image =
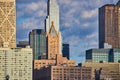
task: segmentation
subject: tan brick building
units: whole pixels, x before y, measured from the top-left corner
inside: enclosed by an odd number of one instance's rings
[[[106,80],[106,79],[115,80],[119,80],[120,78],[120,63],[102,63],[88,62],[84,62],[86,63],[82,63],[82,67],[92,67],[92,77],[93,79],[91,80],[95,80],[95,71],[99,71],[101,72],[100,75],[97,75],[100,76],[101,79],[105,79]],[[101,69],[102,70],[100,70],[100,69]],[[96,75],[96,77],[97,77],[97,76]]]
[[[77,67],[63,66],[48,66],[50,67],[46,67],[42,69],[41,68],[39,75],[40,73],[40,77],[38,78],[41,78],[36,80],[92,80],[91,77],[92,68],[88,67]]]
[[[59,48],[60,48],[59,44],[60,38],[59,40],[60,35],[59,37],[59,31],[58,33],[56,29],[55,28],[54,23],[52,20],[52,24],[50,28],[49,33],[45,34],[47,35],[47,59],[55,59],[56,58],[56,54],[61,54]]]
[[[15,0],[0,0],[0,47],[9,48],[7,47],[11,48],[15,48],[16,46],[16,5]]]
[[[52,20],[52,24],[48,33],[46,33],[47,41],[47,53],[42,54],[41,57],[43,59],[39,60],[34,60],[34,80],[39,79],[37,80],[41,79],[39,78],[40,76],[39,71],[43,69],[45,67],[47,67],[51,65],[58,66],[65,66],[63,65],[70,66],[75,66],[75,61],[73,60],[69,60],[65,57],[63,57],[61,52],[59,48],[60,48],[60,43],[59,45],[60,41],[60,38],[59,40],[60,36],[59,33],[55,28],[54,23]]]

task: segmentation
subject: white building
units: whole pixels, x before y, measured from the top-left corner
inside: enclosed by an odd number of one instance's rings
[[[8,80],[32,80],[32,65],[33,67],[32,61],[33,63],[32,49],[28,47],[29,48],[12,48],[14,49],[6,48],[0,48],[0,80],[7,80],[8,77]]]

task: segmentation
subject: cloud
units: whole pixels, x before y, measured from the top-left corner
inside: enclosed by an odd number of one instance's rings
[[[88,35],[87,34],[86,39],[91,39],[97,37],[98,37],[98,33],[94,33],[92,34]]]
[[[72,46],[78,46],[76,45],[80,44],[80,40],[79,36],[76,36],[72,35],[74,36],[70,36],[66,38],[65,37],[65,42],[67,42]]]
[[[83,26],[84,27],[86,28],[89,27],[90,23],[84,23]]]
[[[98,9],[94,9],[94,10],[87,11],[83,11],[81,15],[81,17],[86,18],[92,18],[96,16],[98,11]]]

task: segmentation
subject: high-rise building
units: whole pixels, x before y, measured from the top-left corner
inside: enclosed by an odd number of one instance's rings
[[[120,62],[120,49],[118,48],[119,49],[114,48],[112,49],[91,49],[86,51],[86,61],[89,62]]]
[[[41,55],[42,59],[40,60],[34,60],[34,73],[33,71],[34,78],[32,79],[36,80],[40,80],[40,75],[41,77],[40,71],[43,70],[44,67],[46,67],[46,68],[50,66],[69,66],[74,67],[75,65],[75,61],[73,60],[68,60],[67,58],[62,56],[61,41],[62,43],[61,38],[61,33],[59,29],[59,7],[56,0],[49,0],[48,3],[48,17],[47,15],[45,30],[46,28],[46,53],[45,53]],[[41,80],[45,80],[47,79],[43,79]],[[53,80],[55,79],[51,79],[49,80]],[[47,56],[46,58],[44,57]]]
[[[0,80],[32,80],[33,61],[32,50],[30,47],[25,47],[27,48],[11,48],[13,49],[9,48],[0,48]]]
[[[51,27],[54,22],[54,28],[57,34],[58,37],[59,35],[59,44],[58,42],[59,46],[59,53],[62,54],[62,38],[61,33],[59,27],[59,7],[56,0],[48,0],[48,15],[46,19],[46,23],[45,28],[47,34],[49,34],[50,30]]]
[[[111,48],[120,48],[120,14],[119,16],[120,12],[120,7],[119,5],[120,1],[116,4],[118,5],[111,4],[107,4],[99,8],[99,48],[104,48],[107,43],[110,47],[111,44]]]
[[[54,25],[54,22],[52,22],[52,24],[50,28],[49,33],[47,35],[47,58],[50,59],[55,59],[56,58],[56,54],[60,54],[59,48],[61,47],[59,46],[60,38],[59,31],[58,33]]]
[[[62,46],[62,51],[63,57],[68,57],[66,58],[71,59],[69,58],[70,54],[69,56],[70,53],[69,48],[69,44],[63,43]]]
[[[32,30],[29,34],[29,43],[31,47],[32,49],[33,47],[33,53],[34,59],[41,59],[41,55],[44,53],[46,53],[46,35],[44,30],[40,29],[36,29]]]
[[[16,46],[16,5],[15,0],[0,0],[0,46],[1,48],[5,47],[3,48],[9,48],[7,47],[11,48],[15,48]]]

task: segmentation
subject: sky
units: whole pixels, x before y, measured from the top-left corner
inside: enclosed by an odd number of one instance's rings
[[[72,59],[76,60],[77,63],[84,62],[85,60],[85,51],[92,48],[98,48],[98,8],[99,8],[106,4],[116,4],[118,0],[57,0],[60,10],[60,29],[62,33],[62,36],[63,42],[71,44],[70,45],[70,59]],[[44,22],[47,15],[47,1],[49,0],[16,0],[17,5],[16,3],[17,9],[16,7],[17,15],[17,24],[16,22],[17,28],[17,42],[19,41],[28,40],[29,38],[29,32],[33,29],[44,29]]]

